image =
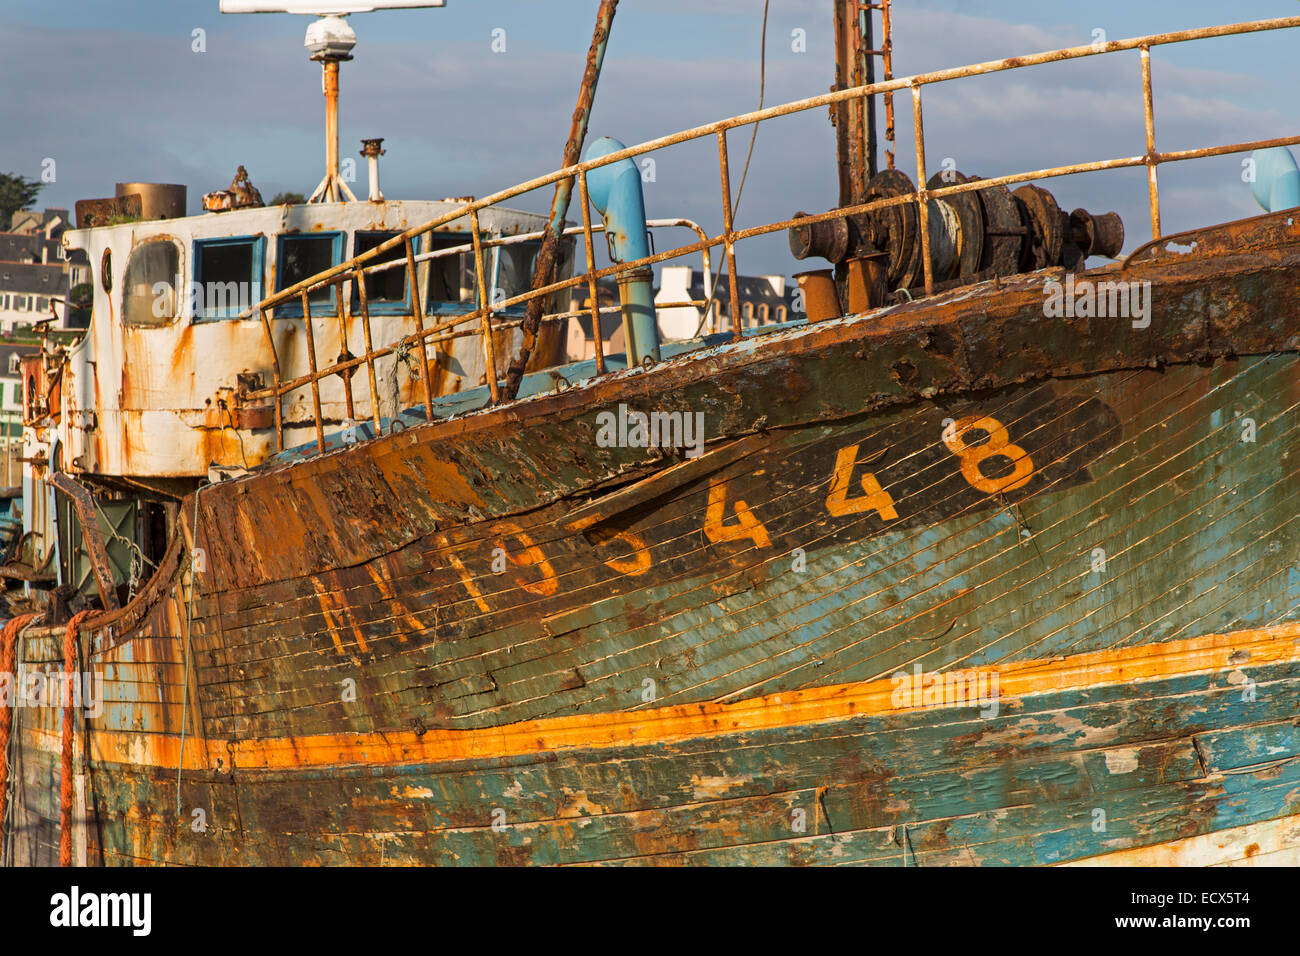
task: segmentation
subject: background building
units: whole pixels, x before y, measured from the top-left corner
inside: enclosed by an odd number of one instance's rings
[[[725,274],[712,280],[715,287],[708,322],[702,322],[703,303],[708,301],[704,273],[687,266],[664,266],[659,273],[660,284],[654,295],[661,339],[665,342],[732,330],[733,322],[729,283]],[[802,317],[802,311],[795,313],[797,286],[782,275],[738,276],[739,320],[743,328],[779,323]],[[617,283],[610,278],[597,282],[602,311],[601,326],[605,354],[616,354],[624,349],[623,335]],[[570,360],[590,359],[595,355],[590,311],[570,318],[566,353]],[[586,286],[572,289],[569,308],[572,313],[590,309],[590,297]]]
[[[0,342],[0,487],[9,487],[21,484],[21,462],[23,435],[22,410],[23,387],[20,364],[22,356],[38,354],[40,346]]]
[[[796,284],[779,275],[737,276],[738,309],[732,309],[730,283],[725,273],[712,278],[713,305],[710,309],[708,321],[701,325],[702,308],[676,304],[687,302],[702,302],[708,299],[704,274],[688,266],[664,266],[660,275],[660,286],[655,295],[661,337],[665,340],[688,339],[700,334],[730,331],[738,317],[742,329],[785,322],[803,316],[794,312]]]
[[[0,331],[10,335],[17,329],[53,315],[57,318],[56,328],[84,328],[89,316],[70,309],[67,301],[72,288],[90,281],[90,268],[84,252],[78,251],[69,255],[62,245],[63,234],[69,227],[68,210],[48,209],[42,212],[23,210],[13,215],[9,231],[0,233]]]

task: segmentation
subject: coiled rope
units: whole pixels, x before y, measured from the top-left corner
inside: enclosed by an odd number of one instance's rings
[[[6,813],[8,805],[8,786],[10,745],[12,722],[12,705],[17,702],[18,686],[16,667],[16,650],[18,637],[23,628],[40,618],[41,614],[29,614],[11,618],[0,633],[0,680],[5,675],[9,675],[13,682],[13,701],[4,695],[0,695],[0,856],[6,846]]]

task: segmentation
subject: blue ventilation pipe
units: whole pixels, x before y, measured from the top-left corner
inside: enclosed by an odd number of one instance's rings
[[[613,263],[622,263],[650,256],[640,169],[630,157],[621,161],[591,170],[588,175],[588,192],[593,205],[603,217]],[[653,269],[646,267],[619,274],[618,279],[628,366],[640,364],[648,357],[656,362],[660,360],[659,332],[652,293]],[[613,138],[604,137],[592,142],[585,155],[584,160],[596,159],[624,149],[624,144]]]
[[[1256,151],[1251,155],[1255,165],[1255,179],[1250,185],[1254,197],[1266,211],[1275,212],[1300,206],[1300,170],[1290,150],[1284,147],[1276,147]]]

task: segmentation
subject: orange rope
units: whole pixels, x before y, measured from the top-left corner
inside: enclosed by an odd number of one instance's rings
[[[11,701],[0,696],[0,853],[5,845],[5,816],[7,805],[8,779],[9,771],[8,758],[12,724]],[[18,693],[16,669],[16,648],[18,635],[23,628],[38,618],[40,614],[27,614],[9,620],[0,634],[0,678],[8,674],[13,683],[12,692],[16,700]]]
[[[82,621],[97,612],[86,610],[73,615],[65,630],[64,649],[64,675],[66,696],[63,708],[62,731],[61,802],[59,864],[62,868],[72,865],[73,746],[74,716],[72,680],[76,666],[77,632]]]

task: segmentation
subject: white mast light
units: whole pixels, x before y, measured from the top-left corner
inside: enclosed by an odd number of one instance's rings
[[[312,22],[307,28],[304,45],[314,58],[325,59],[329,58],[350,59],[350,54],[356,43],[356,34],[344,19],[338,16],[326,16]]]

